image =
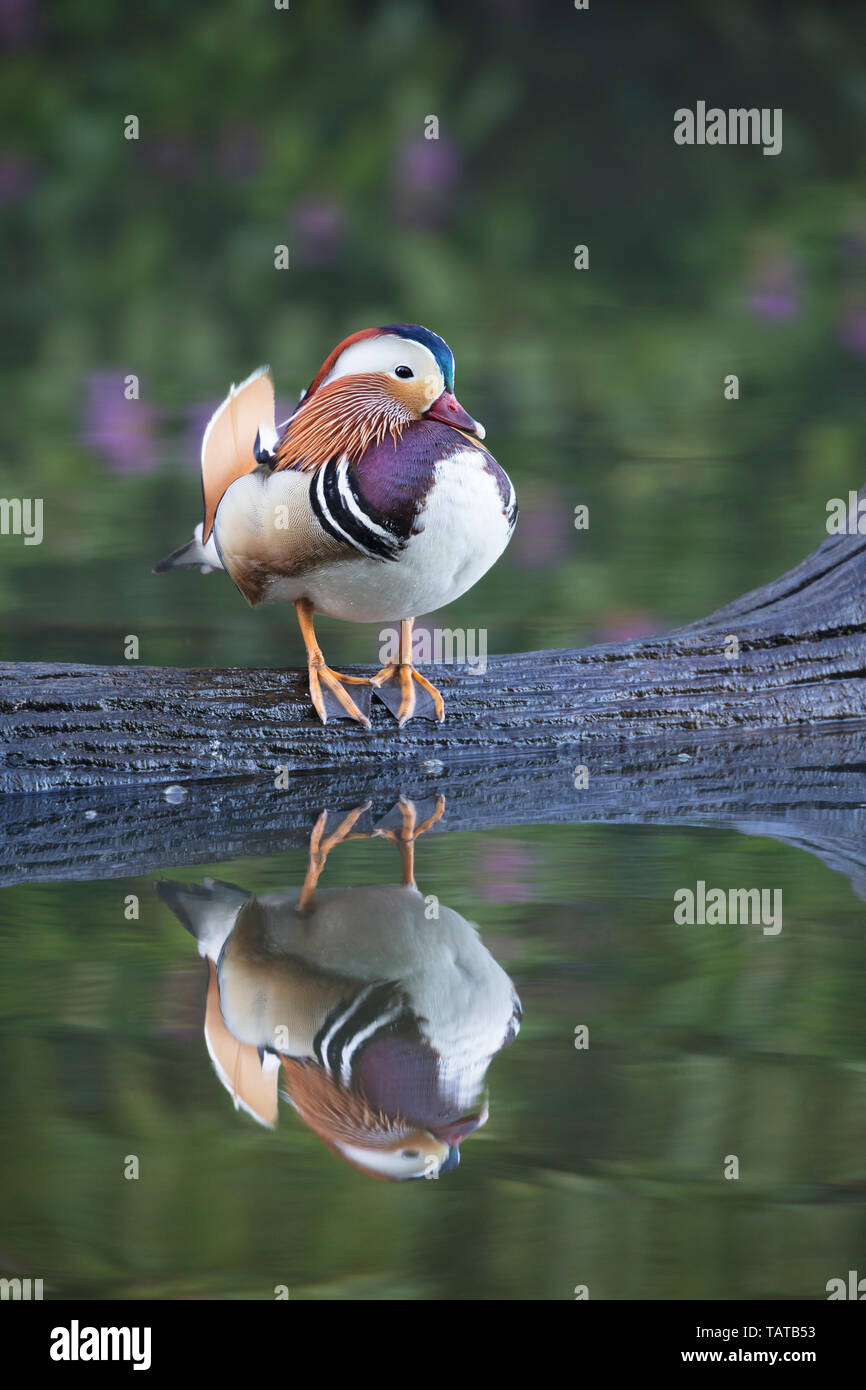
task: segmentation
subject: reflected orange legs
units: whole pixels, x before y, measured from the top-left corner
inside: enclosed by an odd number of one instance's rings
[[[400,824],[399,829],[377,828],[370,832],[354,832],[355,823],[373,804],[368,801],[346,814],[335,830],[328,836],[324,835],[328,814],[327,810],[322,811],[311,833],[308,866],[298,903],[298,912],[302,914],[312,911],[318,882],[329,853],[337,844],[349,840],[379,836],[387,839],[398,847],[402,868],[402,881],[405,886],[415,887],[414,872],[414,841],[444,815],[445,798],[439,793],[433,812],[419,824],[414,803],[401,795],[395,809],[399,812]]]
[[[444,812],[445,806],[444,796],[438,794],[434,812],[421,823],[417,824],[417,815],[414,803],[401,795],[397,804],[401,819],[400,830],[376,829],[374,835],[386,838],[397,846],[401,860],[404,886],[415,887],[414,870],[414,841],[440,819]]]
[[[361,832],[352,835],[352,828],[363,813],[370,808],[372,803],[368,801],[347,814],[333,833],[322,839],[328,816],[327,809],[321,812],[311,834],[308,867],[298,904],[298,912],[305,912],[311,908],[318,880],[325,865],[328,854],[333,847],[344,840],[362,838],[369,838],[369,833]]]

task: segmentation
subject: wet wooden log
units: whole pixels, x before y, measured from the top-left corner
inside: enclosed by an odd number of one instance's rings
[[[314,820],[323,809],[338,811],[373,803],[356,828],[368,831],[403,794],[415,800],[421,817],[429,812],[437,793],[445,797],[445,814],[428,834],[523,825],[597,823],[651,823],[670,826],[725,825],[747,833],[767,835],[818,855],[831,868],[848,876],[856,892],[866,899],[866,725],[850,725],[845,732],[833,725],[794,734],[782,730],[716,735],[614,746],[598,744],[580,751],[589,777],[576,776],[574,750],[489,761],[407,762],[377,769],[351,765],[336,771],[298,775],[278,790],[272,777],[187,782],[179,799],[150,782],[136,787],[95,787],[0,798],[0,882],[131,877],[162,869],[274,853],[306,846]]]
[[[866,536],[830,536],[795,569],[704,619],[663,637],[574,650],[545,651],[493,658],[483,675],[452,667],[430,671],[445,695],[448,716],[443,726],[419,718],[400,731],[387,711],[375,701],[372,730],[342,720],[321,727],[310,709],[305,672],[272,670],[198,670],[21,663],[0,665],[0,774],[4,791],[25,793],[63,788],[177,783],[272,774],[281,765],[294,774],[418,766],[426,761],[481,763],[532,757],[580,747],[756,730],[805,728],[829,721],[844,723],[866,717]]]
[[[6,664],[0,675],[0,881],[115,876],[288,848],[304,843],[318,812],[373,801],[379,815],[401,794],[420,799],[444,792],[448,811],[435,832],[519,824],[589,821],[729,824],[801,845],[846,874],[866,897],[866,537],[829,537],[794,570],[699,622],[657,639],[493,659],[483,676],[449,668],[435,672],[449,707],[445,726],[418,720],[401,731],[383,707],[375,707],[372,730],[341,721],[322,728],[309,709],[305,673],[295,671],[195,670]]]

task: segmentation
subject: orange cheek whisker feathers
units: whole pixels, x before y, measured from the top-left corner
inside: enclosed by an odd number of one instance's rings
[[[327,1143],[343,1142],[374,1147],[391,1147],[410,1128],[400,1116],[387,1116],[369,1105],[363,1095],[342,1086],[333,1079],[318,1065],[311,1061],[302,1061],[280,1056],[286,1096],[302,1120]]]
[[[275,470],[290,468],[303,472],[315,470],[333,458],[347,454],[351,458],[358,458],[372,443],[380,443],[387,433],[391,434],[396,444],[404,428],[416,415],[410,408],[391,394],[384,376],[345,377],[318,389],[300,408],[292,419],[276,453]]]

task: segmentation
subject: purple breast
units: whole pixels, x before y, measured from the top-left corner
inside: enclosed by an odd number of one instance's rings
[[[378,512],[390,520],[400,534],[407,536],[420,529],[418,520],[435,479],[437,465],[441,460],[472,446],[450,426],[435,421],[420,420],[408,426],[396,442],[390,435],[381,442],[368,448],[355,466],[355,476],[366,509],[373,515]],[[510,500],[511,488],[505,473],[486,451],[479,450],[485,466],[495,479],[506,509]]]
[[[399,1116],[411,1124],[433,1131],[457,1123],[464,1115],[455,1106],[448,1087],[443,1087],[437,1054],[421,1037],[415,1023],[405,1019],[402,1025],[378,1035],[365,1045],[353,1067],[352,1086],[361,1090],[372,1107],[392,1117]]]

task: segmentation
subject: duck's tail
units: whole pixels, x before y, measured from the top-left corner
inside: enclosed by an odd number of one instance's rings
[[[153,573],[157,574],[178,568],[200,568],[204,575],[214,570],[224,568],[212,533],[206,544],[202,543],[203,524],[199,522],[191,540],[159,561],[153,568]]]
[[[243,908],[250,902],[253,895],[236,885],[206,877],[201,885],[184,883],[173,880],[158,880],[155,885],[159,897],[173,912],[198,943],[199,954],[217,960],[227,939],[233,930]]]

